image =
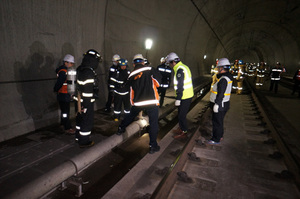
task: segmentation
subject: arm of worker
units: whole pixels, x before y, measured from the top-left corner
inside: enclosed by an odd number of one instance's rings
[[[226,79],[223,78],[219,80],[217,90],[217,95],[215,100],[215,104],[219,105],[219,107],[222,107],[222,101],[224,97],[224,94],[226,90],[227,86],[228,83],[227,83]]]
[[[53,90],[55,91],[53,92],[58,92],[59,90],[63,85],[66,80],[67,76],[66,72],[64,71],[60,71],[58,74],[57,82],[56,83]]]
[[[184,73],[182,69],[179,69],[176,74],[177,82],[178,82],[177,86],[176,95],[176,100],[181,100],[181,99],[183,95],[184,85]]]

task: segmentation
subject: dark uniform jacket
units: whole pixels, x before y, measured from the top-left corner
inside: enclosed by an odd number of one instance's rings
[[[111,78],[114,85],[114,92],[117,94],[122,94],[129,93],[129,91],[130,89],[128,84],[125,84],[127,80],[130,73],[131,72],[127,69],[121,70],[123,69],[118,68],[114,74],[112,76],[112,78]]]
[[[94,99],[98,97],[98,86],[97,75],[95,71],[96,68],[98,64],[98,60],[92,56],[85,56],[83,59],[82,63],[77,69],[77,88],[80,93],[81,93],[81,97],[84,99]]]
[[[134,69],[129,76],[128,85],[129,83],[130,89],[130,96],[131,104],[134,106],[143,106],[154,105],[158,106],[159,104],[159,96],[157,90],[161,81],[161,74],[155,69],[150,66],[145,66],[141,64],[137,64]]]
[[[162,75],[162,79],[161,82],[160,87],[165,88],[169,88],[170,84],[170,81],[172,70],[170,67],[164,64],[162,64],[158,66],[157,69],[160,73]]]

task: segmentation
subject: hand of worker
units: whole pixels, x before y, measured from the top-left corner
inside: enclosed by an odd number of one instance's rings
[[[181,100],[176,100],[175,102],[175,106],[180,106]]]
[[[213,111],[214,113],[218,113],[219,105],[217,104],[216,103],[213,107]]]

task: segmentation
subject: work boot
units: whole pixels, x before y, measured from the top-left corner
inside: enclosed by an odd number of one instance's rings
[[[79,144],[79,147],[82,148],[90,147],[94,145],[96,143],[94,141],[90,141],[85,144]]]
[[[152,154],[159,151],[160,150],[160,146],[157,145],[156,147],[151,147],[150,145],[149,153]]]
[[[125,133],[125,129],[122,129],[120,126],[118,129],[118,132],[115,134],[120,135],[124,133]]]
[[[75,134],[76,131],[74,129],[70,128],[71,129],[65,130],[65,132],[66,134],[71,135]]]
[[[183,139],[187,138],[187,132],[182,131],[179,135],[174,136],[175,139]]]

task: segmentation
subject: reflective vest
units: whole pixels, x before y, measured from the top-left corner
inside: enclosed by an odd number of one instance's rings
[[[181,62],[178,62],[174,67],[174,89],[176,92],[178,83],[176,75],[177,75],[177,71],[180,69],[182,69],[184,73],[184,82],[183,89],[184,87],[182,99],[187,99],[193,97],[194,95],[192,80],[192,76],[189,68]]]
[[[67,87],[68,83],[67,85],[67,79],[66,79],[62,86],[58,91],[58,93],[63,93],[67,94],[68,92],[68,87],[67,89],[68,85]],[[67,76],[67,70],[66,69],[62,69],[58,71],[57,75],[58,77],[58,74],[62,71],[64,71],[66,74]]]
[[[221,76],[218,80],[213,86],[211,90],[210,101],[214,103],[215,103],[215,100],[218,93],[217,94],[218,82],[222,79],[226,79],[227,83],[227,86],[225,91],[223,100],[222,101],[222,106],[224,102],[228,102],[230,99],[231,92],[232,88],[232,81],[226,76]]]

